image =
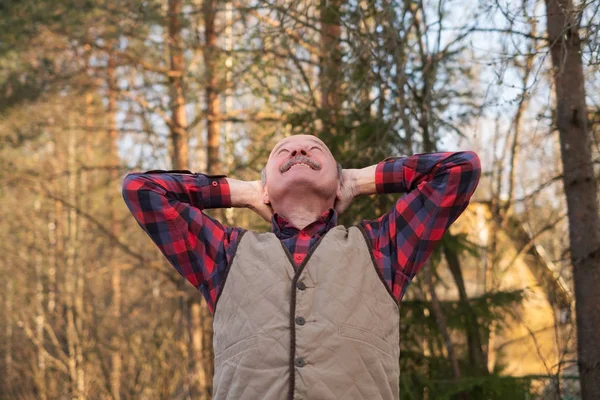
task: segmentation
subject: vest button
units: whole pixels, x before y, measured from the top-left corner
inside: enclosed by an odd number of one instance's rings
[[[305,290],[306,288],[306,286],[304,282],[300,281],[298,283],[297,281],[296,287],[300,290]]]
[[[296,358],[295,360],[295,364],[296,366],[301,368],[301,367],[305,366],[305,362],[303,358]]]
[[[300,325],[304,325],[306,321],[305,320],[303,317],[297,317],[295,320],[296,324]]]

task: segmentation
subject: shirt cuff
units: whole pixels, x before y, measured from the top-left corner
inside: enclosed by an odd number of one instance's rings
[[[203,206],[206,209],[227,208],[231,207],[231,201],[230,188],[227,179],[224,175],[198,175],[207,178],[207,185],[200,185]]]
[[[392,193],[402,193],[407,192],[404,179],[404,168],[407,158],[408,157],[389,157],[378,163],[376,168],[375,177],[376,190],[377,194]]]

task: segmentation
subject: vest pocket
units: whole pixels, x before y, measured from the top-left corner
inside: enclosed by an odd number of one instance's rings
[[[224,362],[233,357],[249,349],[257,346],[257,335],[254,335],[243,339],[229,346],[222,351],[215,355],[215,367],[219,366]]]
[[[357,327],[349,325],[343,324],[338,325],[338,332],[341,336],[356,340],[361,341],[377,348],[388,355],[392,355],[393,353],[390,345],[385,341],[373,333],[367,330]]]

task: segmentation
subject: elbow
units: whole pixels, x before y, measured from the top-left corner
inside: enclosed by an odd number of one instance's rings
[[[124,194],[129,191],[134,190],[134,186],[136,185],[136,180],[137,174],[133,173],[128,173],[125,177],[122,183],[122,193]]]
[[[140,190],[144,184],[140,178],[141,175],[138,173],[128,173],[122,183],[122,188],[121,192],[124,199],[126,201],[131,198],[132,194],[133,194]]]
[[[468,160],[468,166],[466,169],[468,170],[470,177],[470,182],[468,192],[470,194],[469,197],[472,195],[478,185],[481,175],[481,162],[477,154],[473,151],[469,151],[465,153]]]
[[[462,154],[464,159],[463,164],[463,171],[470,171],[477,180],[479,179],[481,172],[481,162],[479,156],[473,151],[463,151]]]
[[[469,151],[470,163],[471,161],[472,169],[479,175],[481,171],[481,162],[479,157],[475,152],[471,151]]]

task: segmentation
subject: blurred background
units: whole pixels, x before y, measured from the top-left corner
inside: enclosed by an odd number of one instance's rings
[[[590,360],[600,362],[598,336],[600,300],[583,282],[598,282],[599,258],[585,257],[600,247],[597,177],[600,172],[600,2],[583,0],[316,0],[223,1],[211,0],[4,0],[0,5],[0,316],[0,399],[210,399],[212,373],[211,320],[199,292],[178,275],[129,214],[121,196],[121,183],[126,172],[175,168],[256,180],[274,143],[286,135],[305,133],[321,136],[344,168],[365,167],[388,157],[435,151],[475,150],[480,157],[484,173],[471,203],[410,287],[401,305],[401,399],[600,399],[600,391],[582,393],[578,369],[575,293],[590,319],[578,343]],[[395,195],[358,199],[341,218],[343,225],[377,217],[393,207]],[[225,223],[261,231],[270,228],[249,210],[208,210]],[[576,286],[572,272],[575,262],[581,265]]]

